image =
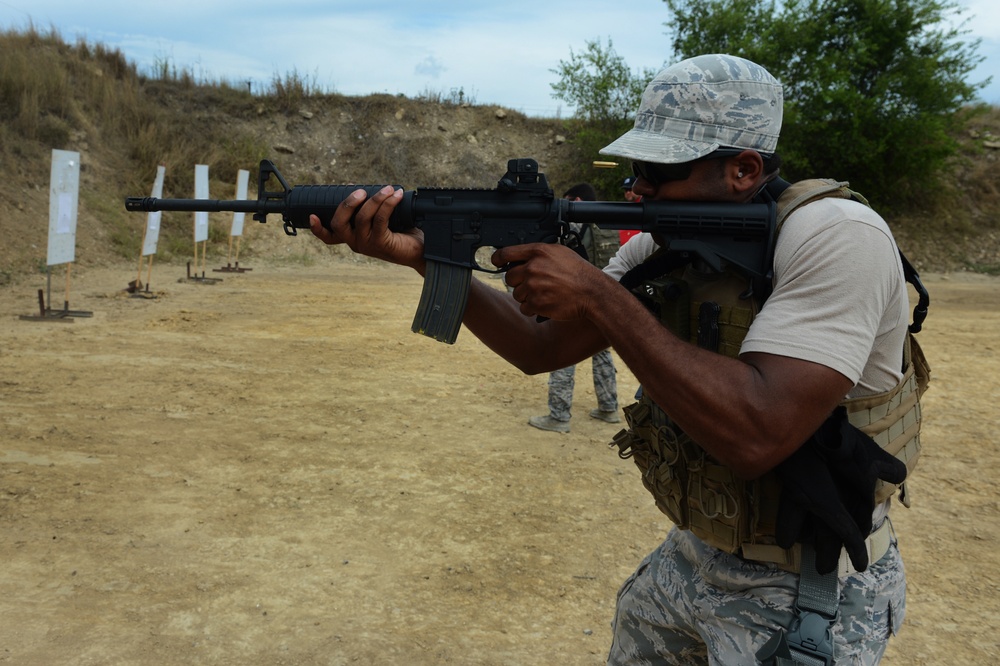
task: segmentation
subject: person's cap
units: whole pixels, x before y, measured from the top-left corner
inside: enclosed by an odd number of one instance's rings
[[[631,176],[627,177],[623,180],[622,187],[623,190],[631,190],[636,180],[637,179]]]
[[[764,153],[774,153],[781,127],[783,98],[781,84],[762,67],[746,59],[722,54],[696,56],[661,70],[646,87],[632,129],[601,150],[601,154],[657,163],[683,163],[703,157],[720,148],[752,149]]]

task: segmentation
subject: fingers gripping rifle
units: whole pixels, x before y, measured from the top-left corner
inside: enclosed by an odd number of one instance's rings
[[[579,242],[569,223],[583,223],[614,230],[633,229],[657,234],[670,251],[696,255],[719,271],[729,263],[747,275],[756,288],[766,289],[770,283],[775,213],[774,202],[741,204],[646,201],[640,204],[625,202],[573,202],[555,197],[535,159],[512,159],[495,189],[472,189],[420,188],[406,192],[389,220],[389,229],[398,232],[418,227],[424,233],[425,281],[411,330],[451,344],[457,337],[466,306],[473,270],[497,272],[492,266],[484,267],[476,261],[476,250],[539,242],[558,242],[576,248]],[[125,202],[128,211],[228,211],[253,213],[253,218],[265,223],[268,214],[281,214],[285,233],[295,236],[299,228],[309,228],[309,216],[315,213],[326,226],[340,204],[357,188],[373,195],[385,185],[288,185],[269,159],[260,161],[257,200],[164,199],[149,197],[128,197]],[[272,176],[279,182],[281,190],[267,189]]]

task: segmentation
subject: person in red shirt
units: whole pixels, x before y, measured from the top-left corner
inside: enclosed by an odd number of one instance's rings
[[[642,202],[642,196],[637,194],[632,191],[632,187],[636,180],[633,176],[624,178],[622,185],[625,200],[630,202],[637,203]],[[620,230],[620,243],[623,245],[630,238],[640,232],[637,230]]]

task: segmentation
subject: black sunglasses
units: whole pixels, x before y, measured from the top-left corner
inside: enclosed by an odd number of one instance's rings
[[[690,177],[694,164],[699,161],[732,157],[741,154],[745,149],[721,148],[701,158],[689,162],[669,164],[641,161],[632,161],[632,170],[634,175],[646,181],[655,189],[665,182],[674,181],[683,181]],[[761,153],[762,157],[766,159],[770,156]]]

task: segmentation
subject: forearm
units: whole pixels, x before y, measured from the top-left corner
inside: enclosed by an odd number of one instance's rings
[[[516,303],[507,291],[493,288],[473,278],[463,319],[464,326],[494,352],[515,366],[520,367],[518,360],[521,350],[529,338],[526,319],[518,312]]]
[[[812,433],[842,394],[840,387],[822,387],[819,383],[828,376],[822,367],[793,359],[755,358],[750,361],[730,358],[698,347],[680,339],[664,327],[625,289],[614,283],[612,288],[600,290],[587,317],[608,340],[642,385],[648,396],[669,414],[679,426],[714,457],[748,478],[758,477],[789,455]]]
[[[536,317],[522,314],[519,305],[507,291],[493,288],[479,280],[473,279],[463,321],[466,328],[493,351],[526,374],[537,374],[565,367],[588,357],[607,345],[596,339],[597,331],[586,321],[563,322],[551,321],[539,322]]]

